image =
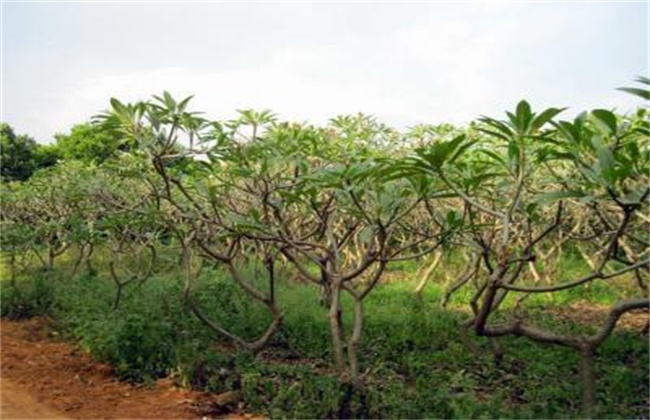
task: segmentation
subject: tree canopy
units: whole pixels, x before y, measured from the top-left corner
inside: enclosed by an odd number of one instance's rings
[[[63,159],[68,160],[74,159],[89,162],[100,163],[115,155],[120,148],[120,142],[118,138],[106,130],[101,127],[87,123],[83,123],[73,126],[69,133],[55,135],[57,151]]]
[[[1,152],[0,163],[0,173],[3,181],[23,181],[29,178],[36,171],[42,168],[51,166],[55,164],[58,158],[55,148],[48,145],[40,145],[32,138],[27,135],[17,135],[9,124],[5,123],[0,123],[0,148]]]

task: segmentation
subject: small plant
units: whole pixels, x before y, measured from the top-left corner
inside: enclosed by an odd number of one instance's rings
[[[1,288],[0,299],[2,316],[12,319],[24,319],[36,316],[42,316],[50,314],[55,297],[55,287],[49,277],[42,273],[37,273],[31,280],[11,283],[3,282]]]

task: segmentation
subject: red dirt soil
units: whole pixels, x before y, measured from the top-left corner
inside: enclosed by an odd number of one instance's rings
[[[108,366],[95,362],[86,354],[73,344],[54,340],[46,332],[47,320],[41,319],[15,322],[2,319],[0,323],[1,346],[0,385],[1,394],[0,419],[16,419],[20,418],[39,419],[48,418],[89,419],[138,418],[177,419],[205,418],[211,413],[229,411],[219,404],[228,399],[232,404],[232,395],[216,395],[184,390],[175,387],[171,380],[161,380],[152,388],[138,387],[116,380]],[[251,417],[246,415],[228,414],[229,419],[241,419]]]

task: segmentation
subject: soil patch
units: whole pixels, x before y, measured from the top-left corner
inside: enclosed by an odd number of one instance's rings
[[[585,302],[576,302],[564,307],[552,307],[546,311],[558,319],[589,326],[600,326],[604,324],[611,310],[610,306]],[[642,309],[626,312],[618,321],[616,327],[619,330],[625,330],[639,332],[646,332],[650,316],[648,310]]]
[[[128,418],[185,419],[211,417],[216,413],[228,418],[250,418],[231,412],[237,408],[232,395],[224,396],[185,390],[175,387],[171,380],[161,380],[154,387],[136,386],[118,381],[113,374],[109,366],[95,362],[75,345],[53,339],[47,332],[47,319],[38,318],[19,322],[0,320],[1,350],[0,364],[1,408],[0,418],[42,418],[97,419]]]

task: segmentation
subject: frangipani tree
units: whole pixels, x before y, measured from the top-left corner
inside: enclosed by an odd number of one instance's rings
[[[463,222],[469,232],[468,245],[481,250],[480,268],[472,272],[479,282],[471,303],[473,314],[471,325],[478,335],[490,337],[509,335],[522,336],[541,343],[561,345],[576,349],[581,356],[584,414],[589,416],[595,413],[594,355],[598,347],[610,334],[621,315],[630,310],[648,307],[647,290],[642,298],[622,301],[612,307],[608,320],[596,335],[564,335],[547,330],[517,315],[510,321],[491,322],[493,315],[511,294],[547,293],[581,286],[593,281],[612,279],[633,272],[647,272],[650,262],[647,256],[647,243],[638,232],[647,226],[647,219],[640,215],[648,209],[648,168],[647,124],[642,121],[627,122],[609,111],[597,110],[579,117],[573,122],[556,122],[551,129],[545,129],[562,110],[551,108],[538,114],[531,111],[530,106],[523,100],[505,121],[482,117],[479,129],[485,135],[472,139],[461,137],[420,149],[394,166],[394,176],[427,175],[442,182],[449,192],[462,199],[469,211]],[[551,286],[527,285],[525,265],[535,261],[537,249],[559,231],[576,234],[571,224],[592,213],[599,226],[590,228],[598,233],[589,238],[592,246],[602,249],[598,262],[591,273],[579,279],[553,279]],[[623,238],[636,243],[634,253],[620,252]]]

